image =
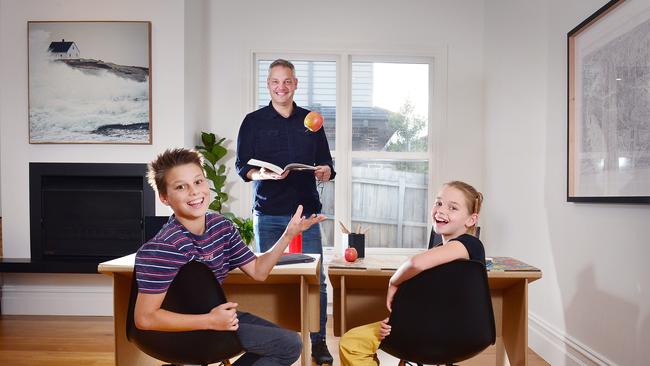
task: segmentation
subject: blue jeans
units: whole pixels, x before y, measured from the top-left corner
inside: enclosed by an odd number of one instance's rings
[[[279,239],[284,232],[291,218],[291,215],[284,215],[280,216],[272,215],[267,215],[255,212],[253,218],[255,239],[258,252],[264,252],[270,249]],[[321,262],[320,285],[320,331],[317,333],[311,333],[310,336],[312,343],[322,340],[324,341],[326,336],[327,306],[327,296],[324,271]],[[306,231],[302,233],[302,249],[303,253],[319,254],[322,256],[323,253],[321,240],[320,225],[316,224]]]
[[[249,313],[237,311],[237,315],[239,322],[239,326],[237,334],[246,353],[239,358],[233,365],[236,366],[264,366],[291,365],[299,358],[302,348],[302,342],[300,337],[296,332],[285,329],[278,326],[273,323]]]

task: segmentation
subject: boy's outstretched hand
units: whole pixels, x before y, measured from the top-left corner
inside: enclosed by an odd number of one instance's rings
[[[287,225],[286,232],[289,237],[293,237],[304,231],[308,229],[313,225],[320,222],[324,221],[326,218],[326,216],[322,214],[313,214],[308,218],[302,216],[303,206],[299,205],[291,219]]]

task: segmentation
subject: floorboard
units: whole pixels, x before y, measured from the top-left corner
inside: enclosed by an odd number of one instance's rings
[[[33,316],[11,316],[5,315],[0,317],[0,364],[16,366],[68,366],[72,365],[95,366],[115,366],[114,360],[113,325],[112,317]],[[494,348],[489,348],[484,352],[468,361],[459,364],[463,366],[493,365],[495,358]],[[545,366],[549,365],[529,348],[529,366]],[[331,351],[337,351],[339,338],[332,336],[331,321],[328,321],[328,344]],[[382,365],[397,365],[397,360],[383,352],[379,354]],[[339,366],[338,352],[333,352],[335,359],[335,364]]]

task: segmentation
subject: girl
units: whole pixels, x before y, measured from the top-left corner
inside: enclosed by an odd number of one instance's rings
[[[482,194],[469,184],[459,181],[453,181],[443,185],[436,198],[432,211],[433,226],[436,233],[440,234],[443,239],[443,244],[416,255],[412,257],[400,266],[390,280],[386,300],[386,304],[390,312],[394,295],[398,291],[399,285],[427,269],[459,259],[467,259],[478,260],[485,263],[485,255],[484,248],[480,240],[474,236],[483,198]],[[382,321],[358,327],[350,330],[341,337],[339,348],[340,359],[342,366],[374,366],[379,365],[376,353],[382,339],[389,335],[391,329],[387,318]]]

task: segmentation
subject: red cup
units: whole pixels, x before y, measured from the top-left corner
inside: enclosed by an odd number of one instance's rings
[[[302,234],[297,234],[299,235],[294,236],[290,242],[289,245],[289,253],[302,253]]]

